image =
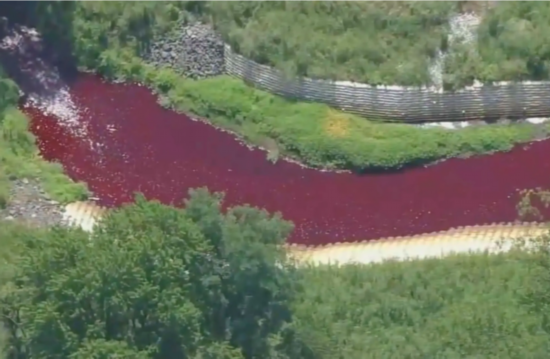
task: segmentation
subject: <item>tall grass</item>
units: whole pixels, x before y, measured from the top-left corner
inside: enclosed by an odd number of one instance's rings
[[[238,52],[261,63],[271,65],[289,74],[316,78],[353,81],[371,84],[414,85],[425,85],[431,82],[429,67],[439,50],[445,47],[449,30],[448,21],[452,13],[458,11],[458,1],[440,2],[348,2],[301,2],[274,1],[270,2],[210,2],[207,8],[215,26],[229,44]]]
[[[550,2],[524,2],[513,1],[499,3],[486,12],[477,31],[477,42],[467,47],[462,46],[454,50],[454,55],[447,58],[445,69],[447,76],[454,79],[456,88],[469,85],[476,79],[484,83],[489,83],[501,81],[538,81],[550,79],[550,49],[547,39],[547,35],[550,30],[548,19],[550,15]]]
[[[509,253],[496,255],[459,255],[442,259],[402,262],[389,262],[367,266],[353,265],[341,267],[315,267],[302,270],[305,282],[303,293],[294,304],[294,312],[301,336],[317,353],[316,358],[347,358],[351,359],[374,358],[544,358],[550,343],[549,333],[543,330],[542,313],[532,310],[528,297],[532,290],[530,276],[539,266],[533,263],[534,255],[525,252],[513,251]]]

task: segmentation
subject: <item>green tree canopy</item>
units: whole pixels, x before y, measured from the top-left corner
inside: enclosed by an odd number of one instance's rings
[[[2,294],[3,321],[9,332],[10,358],[225,358],[286,358],[295,349],[289,304],[296,290],[295,274],[281,246],[293,226],[279,217],[248,206],[231,208],[224,214],[221,210],[222,196],[201,189],[191,192],[185,210],[170,207],[138,197],[136,204],[111,212],[91,235],[76,229],[55,228],[39,236],[23,236],[20,240],[22,246],[10,287],[4,287]]]

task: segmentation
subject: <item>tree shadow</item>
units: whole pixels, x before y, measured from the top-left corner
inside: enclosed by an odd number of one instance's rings
[[[69,86],[75,81],[77,73],[76,61],[73,55],[73,36],[72,25],[74,9],[74,2],[31,2],[7,1],[0,3],[0,64],[9,77],[13,79],[25,95],[35,94],[41,97],[51,96],[64,87]]]

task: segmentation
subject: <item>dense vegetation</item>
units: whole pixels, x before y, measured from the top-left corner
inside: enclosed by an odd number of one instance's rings
[[[260,63],[270,65],[283,70],[290,75],[297,75],[324,79],[345,80],[373,84],[425,85],[431,82],[429,68],[440,49],[446,46],[448,31],[448,19],[453,11],[457,11],[457,2],[292,2],[276,1],[272,2],[210,2],[209,7],[214,23],[227,42],[238,52]]]
[[[464,2],[278,2],[210,2],[205,8],[211,19],[228,43],[238,52],[261,63],[276,67],[290,74],[317,78],[356,81],[370,84],[425,85],[433,83],[429,69],[439,51],[447,53],[442,70],[444,85],[448,88],[458,88],[472,84],[474,80],[489,83],[501,81],[548,80],[550,51],[544,37],[550,31],[547,19],[550,14],[550,5],[546,2],[504,2],[494,6]],[[483,19],[477,31],[477,41],[466,44],[448,41],[449,30],[448,21],[451,14],[474,10]]]
[[[80,358],[157,358],[236,359],[240,358],[293,359],[364,359],[367,352],[369,358],[544,358],[549,348],[550,334],[547,322],[549,259],[547,245],[532,254],[515,250],[509,254],[458,256],[441,260],[390,263],[367,266],[323,267],[296,267],[280,246],[293,227],[279,216],[246,206],[229,209],[225,214],[220,211],[221,196],[202,189],[191,191],[184,210],[138,199],[137,203],[115,211],[104,220],[92,235],[74,229],[58,228],[39,230],[4,223],[0,224],[0,303],[5,359]]]
[[[469,2],[316,2],[186,2],[136,2],[131,6],[120,3],[104,3],[82,4],[66,2],[28,2],[24,5],[10,2],[11,14],[27,14],[27,21],[41,28],[48,39],[65,39],[75,47],[75,53],[81,63],[93,67],[93,60],[105,49],[114,45],[129,45],[141,51],[153,37],[167,31],[182,9],[193,10],[215,26],[235,50],[261,63],[272,65],[292,75],[305,75],[313,77],[357,81],[374,84],[424,85],[431,82],[429,68],[439,50],[448,52],[443,69],[444,82],[449,87],[458,88],[472,83],[474,79],[486,82],[513,80],[537,80],[548,79],[548,52],[544,39],[548,25],[546,21],[550,6],[547,2],[504,2],[492,7],[482,3],[468,6]],[[481,15],[482,22],[477,31],[477,42],[466,45],[448,43],[449,28],[448,20],[453,13],[474,11]]]
[[[460,46],[452,50],[452,56],[447,57],[446,71],[448,75],[448,81],[454,82],[457,87],[469,84],[475,79],[483,82],[537,80],[550,80],[550,47],[546,39],[546,35],[550,30],[548,19],[550,15],[550,2],[528,2],[512,1],[499,3],[490,10],[483,18],[477,32],[478,42],[474,48]]]
[[[1,290],[2,321],[7,332],[7,358],[218,358],[297,357],[292,351],[299,351],[290,323],[289,301],[294,297],[298,283],[281,246],[293,225],[277,217],[249,207],[235,207],[222,216],[220,212],[220,198],[203,190],[192,192],[185,211],[137,199],[137,204],[113,213],[89,240],[85,232],[59,228],[38,232],[24,228],[2,228],[1,240],[4,259],[1,273],[10,273]]]

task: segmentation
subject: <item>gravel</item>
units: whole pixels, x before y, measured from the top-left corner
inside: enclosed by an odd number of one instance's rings
[[[167,66],[184,75],[191,78],[197,79],[220,75],[225,72],[224,57],[224,43],[220,36],[209,25],[196,21],[186,25],[181,24],[170,34],[156,40],[152,44],[148,52],[143,56],[146,61],[157,66]]]
[[[39,182],[35,180],[22,179],[12,181],[11,191],[7,206],[4,210],[0,210],[0,218],[7,220],[20,221],[34,226],[45,227],[63,224],[63,206],[49,197],[45,192]]]

